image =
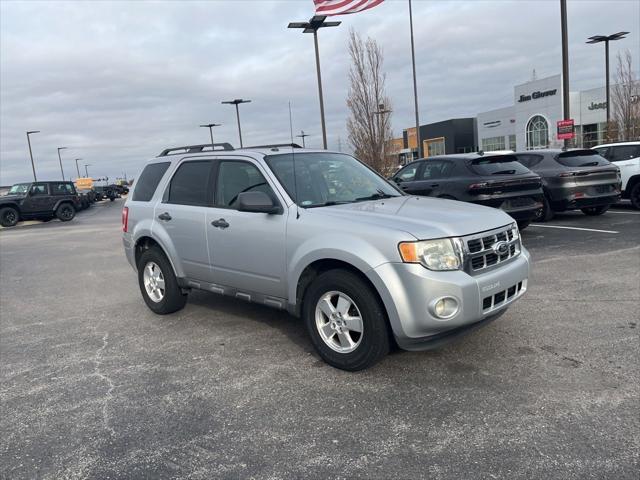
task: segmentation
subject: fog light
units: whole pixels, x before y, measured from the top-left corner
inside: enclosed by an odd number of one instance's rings
[[[459,310],[459,303],[455,298],[451,297],[443,297],[431,302],[430,307],[431,313],[436,317],[440,319],[446,320],[451,318],[457,314]]]

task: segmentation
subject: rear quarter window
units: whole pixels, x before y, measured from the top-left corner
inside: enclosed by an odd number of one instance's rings
[[[159,183],[170,164],[170,162],[162,162],[147,165],[139,176],[139,177],[135,182],[134,192],[132,198],[133,201],[150,201]]]
[[[571,167],[582,167],[603,166],[611,164],[608,161],[596,152],[592,150],[583,150],[581,151],[569,151],[560,153],[556,157],[556,162],[564,166]]]
[[[525,174],[529,172],[529,169],[517,161],[516,157],[504,155],[505,156],[488,157],[484,157],[473,159],[469,165],[471,170],[478,175],[484,176],[493,175],[510,175]]]

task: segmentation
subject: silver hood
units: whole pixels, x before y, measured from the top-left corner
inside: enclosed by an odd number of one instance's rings
[[[323,207],[308,210],[310,213],[342,218],[357,228],[355,224],[362,223],[404,231],[419,239],[427,239],[467,235],[501,227],[513,223],[513,219],[503,211],[497,209],[464,202],[436,198],[412,196],[403,196],[386,199]]]

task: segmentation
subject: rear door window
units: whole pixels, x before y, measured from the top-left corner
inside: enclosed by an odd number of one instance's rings
[[[608,159],[609,161],[614,162],[629,160],[635,158],[640,157],[640,145],[625,145],[621,146],[615,146],[611,147]]]
[[[560,164],[569,167],[587,167],[604,166],[610,164],[607,160],[601,156],[596,152],[592,150],[578,150],[574,151],[569,151],[560,153],[556,157],[556,161]]]
[[[168,195],[167,199],[168,203],[190,205],[206,206],[210,204],[209,186],[211,185],[211,178],[210,178],[213,162],[211,161],[189,161],[180,165],[170,182]]]
[[[484,157],[476,158],[471,161],[470,166],[471,170],[478,175],[484,176],[495,175],[511,175],[524,174],[529,172],[528,168],[521,164],[513,155],[502,155],[504,156]]]
[[[147,165],[142,172],[139,177],[135,182],[134,192],[132,198],[133,201],[150,201],[159,183],[170,164],[170,162],[162,162]]]
[[[72,185],[66,182],[62,182],[58,183],[51,183],[52,195],[72,195],[75,193],[73,189]]]
[[[428,160],[423,163],[424,166],[420,175],[420,179],[425,180],[441,179],[447,177],[451,168],[450,162],[441,161],[435,160]]]

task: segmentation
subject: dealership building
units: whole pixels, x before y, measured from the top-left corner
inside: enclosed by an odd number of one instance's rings
[[[563,148],[563,140],[557,139],[557,122],[563,119],[562,76],[556,75],[550,77],[535,79],[514,87],[513,105],[480,113],[476,117],[458,118],[420,126],[420,137],[423,144],[424,157],[437,155],[483,151],[511,150],[516,151],[544,148]],[[588,90],[570,92],[570,118],[574,120],[574,137],[571,146],[589,148],[605,142],[606,126],[606,93],[605,86]],[[393,140],[394,148],[390,155],[397,156],[400,164],[404,164],[418,157],[415,128],[408,128],[403,131],[403,136]],[[632,102],[640,102],[640,91],[631,97]],[[610,87],[613,94],[615,85]]]
[[[563,119],[562,76],[560,75],[534,80],[514,87],[514,105],[477,114],[477,136],[479,149],[484,151],[507,150],[522,150],[542,148],[561,148],[564,142],[557,139],[557,122]],[[590,148],[605,141],[606,114],[606,89],[601,87],[584,91],[570,92],[570,116],[574,121],[575,138],[572,144],[577,147]]]

